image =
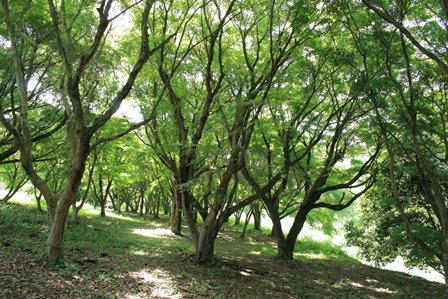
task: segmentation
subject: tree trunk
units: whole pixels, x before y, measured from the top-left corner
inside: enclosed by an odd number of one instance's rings
[[[277,243],[278,252],[277,255],[278,259],[283,260],[293,260],[294,247],[294,243],[291,244],[286,242],[287,241],[283,238],[278,238]]]
[[[102,217],[105,217],[106,216],[105,209],[105,205],[106,201],[102,199],[99,201],[101,210],[100,212],[100,216]]]
[[[176,203],[173,203],[173,205],[170,220],[170,228],[173,233],[180,236],[182,235],[181,230],[181,224],[182,214],[181,210],[178,209]]]
[[[53,220],[49,236],[46,242],[44,251],[42,257],[46,262],[53,263],[59,263],[63,262],[64,258],[64,238],[65,224],[67,217],[68,211],[71,204],[74,200],[68,193],[69,192],[64,192],[57,206]],[[71,188],[68,185],[67,188]]]
[[[310,210],[305,207],[301,207],[296,215],[292,226],[287,236],[285,244],[280,243],[281,246],[278,247],[278,255],[279,259],[288,260],[292,260],[295,246],[298,236],[303,228],[307,215]],[[277,240],[281,240],[281,236],[277,236]],[[275,233],[278,234],[278,232]]]
[[[80,223],[78,215],[78,213],[80,209],[81,208],[76,207],[76,203],[77,202],[73,203],[72,208],[72,215],[71,224],[78,224]]]
[[[198,215],[197,211],[193,211],[192,215],[194,223],[197,223],[198,221]],[[204,217],[203,220],[204,221],[205,221]]]
[[[205,228],[205,227],[200,231],[199,238],[196,250],[196,262],[199,264],[213,264],[215,260],[214,251],[214,243],[216,236],[216,235],[212,233],[212,229],[210,228]]]
[[[255,203],[252,207],[254,222],[254,229],[257,230],[261,230],[261,209],[259,204],[257,203]]]
[[[41,203],[42,193],[37,194],[39,195],[35,194],[37,209],[38,212],[43,212],[43,211]]]
[[[139,209],[140,211],[139,216],[142,217],[143,217],[144,213],[144,204],[145,198],[143,192],[142,193],[140,197]]]
[[[122,212],[122,210],[121,212],[122,200],[122,190],[121,188],[117,190],[116,205],[117,212],[120,216]]]
[[[235,213],[234,214],[235,220],[234,225],[236,225],[240,224],[240,222],[242,214],[243,209],[241,209]]]
[[[273,237],[277,237],[276,236],[275,230],[273,225],[272,225],[270,234],[269,235],[269,236]]]
[[[159,219],[160,203],[160,199],[159,196],[156,200],[155,208],[154,209],[153,218],[155,219]]]
[[[252,215],[252,209],[250,209],[247,215],[246,216],[246,217],[243,229],[240,235],[241,238],[245,238],[245,235],[247,227],[249,223],[250,219]]]
[[[56,198],[45,198],[46,200],[47,206],[47,210],[49,214],[51,219],[53,220],[55,217],[56,210],[58,205],[58,199]]]
[[[163,203],[163,213],[164,215],[168,215],[170,214],[169,203],[169,202],[164,200]]]
[[[281,221],[278,210],[274,201],[264,201],[266,207],[268,211],[273,224],[272,233],[276,239],[277,247],[277,257],[282,260],[293,260],[293,255],[296,242],[298,236],[305,223],[307,214],[310,210],[305,207],[301,207],[297,213],[292,226],[286,239],[282,230]]]
[[[67,179],[66,187],[54,197],[57,204],[49,236],[46,242],[45,248],[42,257],[45,261],[52,263],[59,263],[64,261],[64,238],[65,224],[70,206],[76,202],[78,192],[84,172],[89,151],[89,136],[81,133],[81,136],[76,136],[80,139],[76,141],[76,145],[73,149],[73,158]]]

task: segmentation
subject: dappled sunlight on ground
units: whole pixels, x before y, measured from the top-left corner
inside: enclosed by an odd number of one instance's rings
[[[128,221],[137,222],[139,221],[134,218],[129,217],[112,212],[107,211],[106,213],[106,217],[108,217],[116,219],[124,220]],[[92,214],[97,213],[97,212],[92,206],[91,209],[87,209],[88,212],[92,212]]]
[[[153,229],[134,229],[132,230],[133,234],[135,234],[147,237],[156,238],[169,238],[173,237],[173,234],[170,229],[162,228],[157,228]]]
[[[165,271],[160,269],[155,269],[153,270],[144,270],[137,272],[133,272],[129,275],[145,284],[147,284],[150,288],[150,293],[140,294],[129,294],[124,297],[129,299],[152,298],[183,298],[177,291],[171,275]]]
[[[378,285],[382,284],[378,281],[373,279],[366,279],[365,283],[356,282],[349,279],[344,279],[339,282],[332,287],[339,289],[350,287],[351,289],[352,287],[356,288],[365,289],[378,293],[378,295],[383,294],[383,295],[388,294],[396,294],[397,292],[378,286]]]
[[[321,230],[313,228],[309,225],[306,222],[298,240],[308,239],[306,238],[317,241],[329,241],[333,244],[341,247],[342,250],[352,257],[365,264],[377,267],[379,267],[373,263],[361,259],[358,255],[358,248],[346,246],[346,241],[344,235],[343,226],[339,224],[337,226],[338,233],[331,236],[324,234]],[[378,268],[401,272],[421,277],[431,281],[443,283],[444,281],[443,275],[430,268],[423,270],[415,268],[410,268],[406,267],[402,257],[397,257],[395,261]],[[290,227],[292,226],[293,218],[289,217],[282,219],[282,227],[285,232],[289,231]],[[272,227],[272,223],[268,216],[263,216],[261,223],[263,227]],[[320,259],[323,257],[304,255],[307,257]]]
[[[231,235],[222,231],[218,234],[218,235],[220,239],[225,240],[227,242],[231,242],[235,241],[235,236],[231,236]]]
[[[11,204],[7,209],[0,206],[0,219],[8,219],[3,224],[0,220],[0,298],[53,298],[55,293],[60,298],[273,298],[443,298],[443,286],[399,273],[390,272],[348,261],[340,262],[341,255],[329,245],[303,241],[299,243],[303,252],[318,255],[323,248],[327,260],[314,256],[314,260],[304,257],[298,252],[296,261],[281,261],[274,257],[276,251],[272,242],[253,244],[253,240],[273,240],[259,231],[248,232],[247,239],[239,239],[239,228],[232,226],[224,226],[226,238],[217,240],[216,252],[217,260],[213,267],[197,265],[190,254],[194,251],[189,237],[177,237],[169,231],[167,217],[157,220],[135,217],[138,223],[91,216],[83,218],[81,226],[71,227],[66,235],[68,264],[65,268],[49,269],[37,257],[38,251],[45,242],[46,232],[40,230],[40,225],[48,220],[43,213],[29,213],[26,208]],[[233,236],[234,241],[227,241]]]
[[[141,256],[145,256],[149,254],[145,251],[141,250],[138,250],[130,252],[135,255]]]

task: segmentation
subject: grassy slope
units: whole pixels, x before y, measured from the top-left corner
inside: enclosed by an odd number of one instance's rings
[[[187,237],[178,237],[168,233],[166,220],[153,220],[134,217],[109,217],[105,219],[84,212],[81,217],[82,224],[68,227],[66,235],[67,267],[55,268],[46,268],[38,258],[48,231],[48,217],[22,205],[4,204],[0,206],[0,298],[209,298],[416,298],[443,298],[443,285],[401,273],[382,270],[360,264],[330,244],[303,240],[297,245],[296,261],[286,262],[275,260],[275,247],[272,239],[262,233],[250,230],[244,240],[238,237],[241,227],[230,225],[226,226],[216,245],[216,254],[220,259],[215,267],[196,266],[191,260],[192,247]]]

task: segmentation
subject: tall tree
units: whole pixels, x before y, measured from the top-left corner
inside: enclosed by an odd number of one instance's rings
[[[18,144],[21,163],[34,186],[41,191],[47,202],[57,202],[50,232],[43,255],[44,259],[50,262],[59,262],[63,260],[63,246],[65,223],[70,206],[75,202],[89,153],[93,150],[91,140],[94,133],[105,124],[117,110],[124,98],[128,96],[139,73],[148,59],[160,48],[160,44],[151,47],[148,24],[151,9],[153,9],[153,1],[144,1],[142,14],[138,16],[140,20],[141,36],[137,58],[132,64],[129,74],[120,88],[108,85],[106,81],[92,81],[89,72],[110,72],[112,68],[96,63],[102,55],[106,55],[105,42],[111,22],[121,14],[114,16],[110,14],[114,0],[103,0],[98,3],[83,1],[77,4],[60,1],[58,8],[53,1],[49,0],[45,16],[51,20],[53,40],[56,45],[60,68],[58,72],[60,89],[57,100],[62,105],[67,116],[67,138],[70,156],[65,187],[59,190],[53,190],[37,172],[33,160],[33,141],[31,137],[28,109],[30,100],[26,77],[23,71],[25,67],[23,57],[24,48],[20,42],[20,33],[27,29],[15,26],[16,12],[11,13],[8,1],[2,0],[3,12],[13,53],[16,81],[21,101],[20,119],[16,125],[3,117],[2,123],[13,136]],[[105,101],[96,109],[92,109],[94,99]],[[138,3],[124,9],[138,13]],[[111,100],[95,98],[95,90],[97,95],[112,96]],[[98,17],[93,17],[91,8],[96,7]],[[98,23],[94,29],[90,24],[94,22]]]
[[[258,196],[252,195],[237,203],[233,202],[238,184],[237,173],[244,164],[245,153],[249,145],[255,124],[272,89],[281,82],[281,76],[290,63],[293,50],[307,39],[310,29],[307,21],[296,25],[300,8],[286,1],[262,2],[255,5],[230,1],[223,7],[219,2],[200,3],[191,20],[192,26],[186,27],[178,38],[162,48],[158,65],[159,75],[163,85],[161,89],[156,85],[152,86],[150,96],[156,89],[158,97],[167,97],[169,106],[161,102],[157,110],[159,114],[149,125],[148,130],[153,138],[149,138],[161,161],[173,174],[176,193],[182,208],[196,248],[196,260],[200,263],[209,263],[214,261],[214,242],[222,225],[231,214],[255,200]],[[171,115],[176,132],[176,141],[163,130],[167,115]],[[195,214],[198,210],[205,221],[200,228],[195,222]],[[304,33],[298,36],[300,29]]]
[[[394,3],[386,7],[366,1],[362,2],[372,10],[371,14],[366,14],[364,7],[346,6],[347,21],[345,26],[352,35],[358,57],[362,63],[359,89],[375,107],[378,126],[387,141],[387,155],[388,175],[386,181],[397,212],[401,218],[401,227],[407,238],[423,254],[439,260],[446,279],[446,290],[448,296],[448,202],[446,198],[444,183],[447,153],[446,130],[447,77],[446,58],[446,40],[446,2],[406,1]],[[409,187],[417,191],[414,196],[403,190],[402,177],[412,177]],[[429,234],[438,238],[433,239],[422,238],[422,230],[435,230]],[[435,222],[430,225],[421,225],[429,218]],[[403,173],[402,167],[406,167],[407,174]],[[423,60],[424,55],[429,59]]]

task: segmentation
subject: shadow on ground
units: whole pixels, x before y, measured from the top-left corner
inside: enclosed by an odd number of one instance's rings
[[[261,233],[252,231],[245,240],[239,239],[236,228],[229,225],[217,242],[217,254],[220,258],[215,266],[198,266],[193,263],[190,255],[193,249],[187,237],[178,237],[168,232],[166,220],[151,220],[128,217],[101,219],[97,216],[85,215],[79,226],[68,226],[66,237],[66,267],[48,269],[38,258],[48,230],[48,221],[47,217],[23,207],[12,205],[0,205],[0,298],[431,298],[443,298],[443,285],[400,273],[377,269],[354,262],[300,258],[295,261],[285,262],[274,259],[275,251],[273,241]]]

